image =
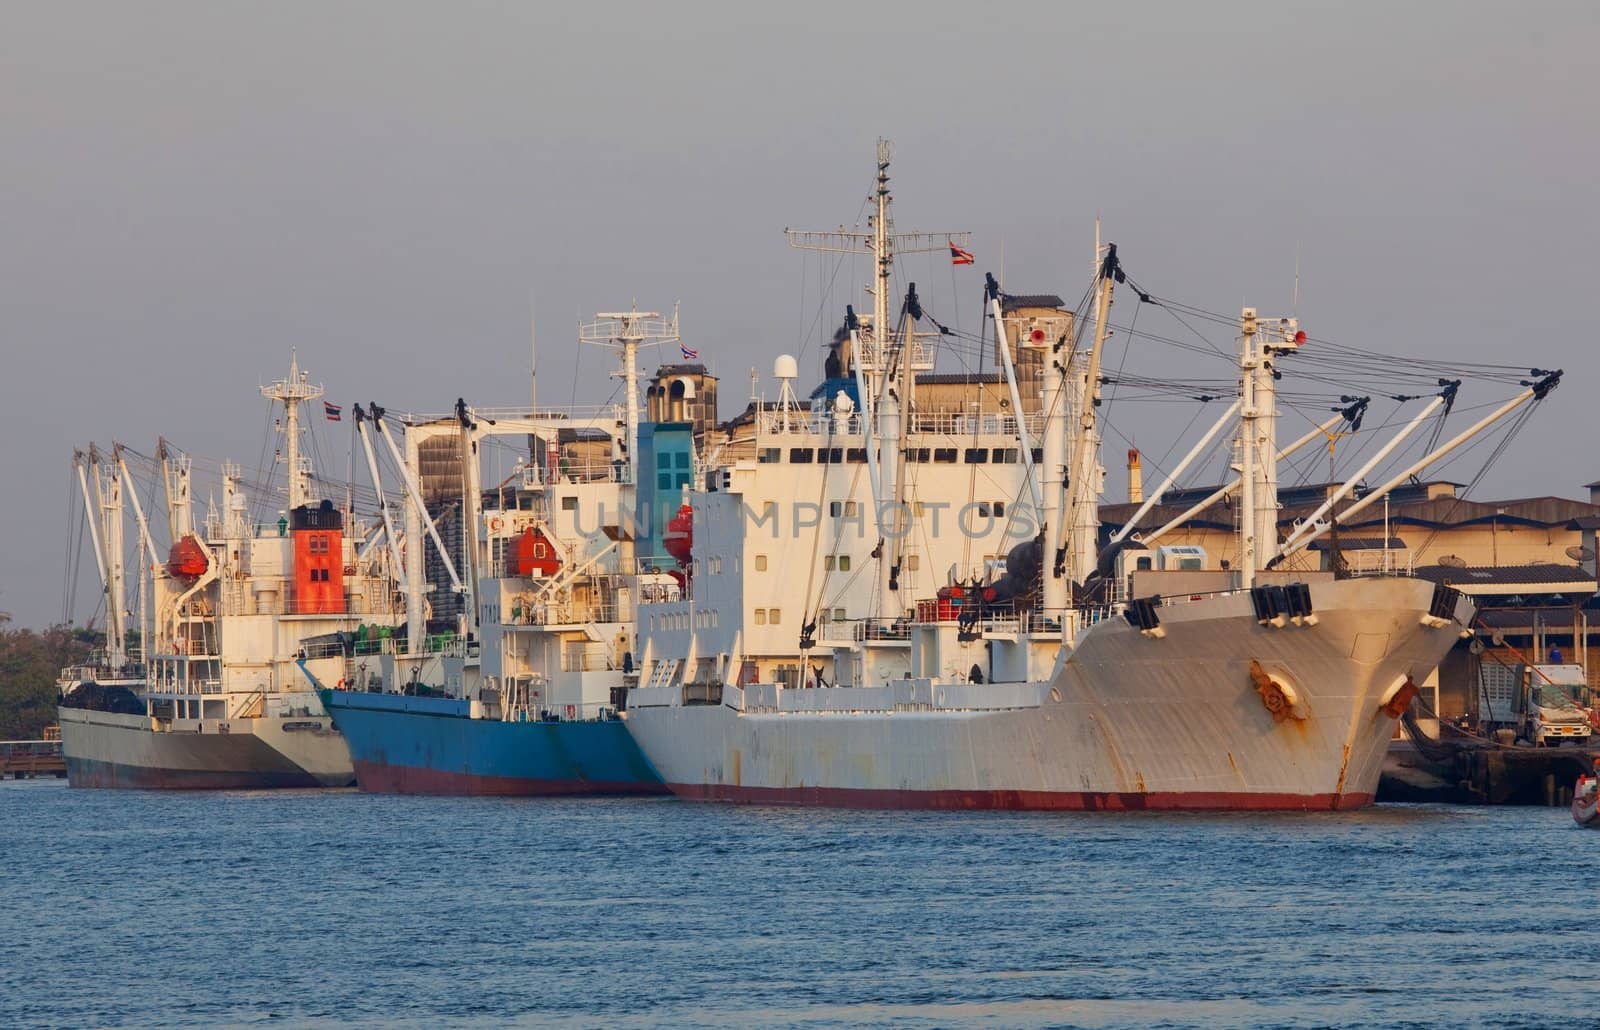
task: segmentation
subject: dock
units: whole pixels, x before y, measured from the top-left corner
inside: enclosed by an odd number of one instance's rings
[[[1378,801],[1565,806],[1570,803],[1577,777],[1594,769],[1600,750],[1592,747],[1551,747],[1511,746],[1478,739],[1448,737],[1442,740],[1397,740],[1390,748],[1378,791]]]
[[[0,779],[66,778],[66,767],[58,730],[54,735],[47,733],[47,739],[10,741],[0,741]]]

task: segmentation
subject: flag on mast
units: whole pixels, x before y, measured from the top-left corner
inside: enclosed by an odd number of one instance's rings
[[[969,251],[962,249],[951,243],[950,248],[952,265],[971,265],[975,263],[974,255]]]
[[[342,420],[342,406],[333,404],[325,401],[324,404],[325,415],[327,420],[337,422]]]
[[[697,360],[699,357],[699,351],[688,347],[680,343],[680,349],[682,356],[685,360]]]

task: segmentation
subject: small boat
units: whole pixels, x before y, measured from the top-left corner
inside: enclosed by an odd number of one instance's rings
[[[1573,822],[1589,830],[1600,830],[1600,780],[1595,776],[1578,776],[1578,783],[1573,788]]]
[[[1575,786],[1571,809],[1574,820],[1581,827],[1600,830],[1600,778],[1585,775],[1579,777]]]

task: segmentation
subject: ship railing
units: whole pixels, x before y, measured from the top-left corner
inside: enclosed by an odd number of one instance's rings
[[[1086,627],[1119,616],[1123,609],[1123,605],[1101,605],[1084,608],[1079,611],[1082,624]]]
[[[389,615],[396,611],[386,591],[374,582],[372,593],[381,595],[345,593],[337,604],[319,596],[299,597],[287,582],[279,590],[268,592],[256,592],[252,590],[225,591],[222,615],[253,614],[278,616],[309,615],[348,616]]]
[[[959,437],[970,437],[974,435],[996,435],[1014,438],[1018,436],[1019,420],[1013,415],[1006,414],[942,411],[915,414],[910,421],[910,431],[914,434],[939,435]],[[1043,426],[1043,416],[1034,412],[1021,420],[1033,439],[1039,439]]]
[[[573,460],[567,457],[561,457],[553,464],[543,466],[525,466],[520,475],[521,488],[528,490],[535,490],[561,483],[595,483],[606,482],[624,484],[631,483],[631,469],[624,460],[613,458],[590,460]]]
[[[189,678],[185,679],[152,682],[149,686],[150,692],[165,695],[211,695],[224,693],[223,682],[217,678]]]
[[[565,672],[581,672],[614,671],[620,667],[613,657],[610,645],[603,643],[592,643],[583,646],[583,650],[563,650],[560,657],[560,671]]]
[[[580,604],[566,600],[550,601],[515,602],[504,611],[503,625],[510,626],[584,625],[593,623],[633,622],[630,606],[611,602],[595,604]]]
[[[507,708],[502,721],[511,722],[564,722],[605,720],[617,717],[617,707],[608,701],[588,701],[574,704],[555,704],[542,702],[524,705],[516,704]]]
[[[581,572],[572,578],[570,584],[594,583],[608,580],[621,584],[623,578],[632,576],[640,566],[639,562],[619,557],[613,552],[602,556],[587,571]],[[516,557],[508,554],[487,564],[483,576],[496,579],[527,579],[536,587],[546,584],[549,579],[541,575],[525,576],[516,571]],[[564,567],[569,563],[582,563],[592,556],[586,553],[578,554],[558,553],[555,557],[561,561]]]
[[[862,620],[854,625],[854,641],[908,641],[910,637],[910,622],[904,618],[894,620]]]
[[[472,408],[472,415],[481,420],[514,421],[536,419],[540,421],[580,423],[601,421],[618,422],[623,418],[624,410],[620,405],[605,404],[601,405],[577,405],[531,409],[518,407]],[[388,409],[386,415],[407,425],[424,425],[440,422],[454,422],[459,416],[453,411],[445,413],[405,412]]]
[[[343,657],[347,648],[346,644],[342,641],[320,640],[310,643],[302,643],[298,650],[298,657],[310,660],[338,657]]]
[[[0,762],[28,757],[53,757],[61,754],[62,744],[60,740],[37,739],[39,740],[18,740],[0,741]]]
[[[821,410],[809,412],[802,410],[786,412],[770,411],[763,414],[759,423],[760,437],[780,436],[785,435],[842,438],[862,436],[863,428],[862,418],[859,413],[843,415]]]
[[[1342,555],[1346,568],[1351,574],[1359,576],[1412,576],[1414,571],[1413,555],[1409,549],[1372,548],[1368,549],[1343,551]]]
[[[958,682],[936,682],[926,679],[906,679],[874,686],[818,687],[795,688],[774,683],[746,684],[733,704],[725,695],[723,704],[750,712],[836,713],[959,710],[1002,710],[1037,707],[1040,702],[1039,686],[1031,683],[1003,683],[973,684]]]
[[[692,595],[674,581],[668,582],[643,582],[638,585],[639,601],[642,604],[671,604],[692,600]]]

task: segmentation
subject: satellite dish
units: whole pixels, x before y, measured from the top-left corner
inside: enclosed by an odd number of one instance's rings
[[[1438,564],[1442,566],[1457,568],[1465,568],[1468,564],[1466,560],[1455,554],[1448,554],[1438,558]]]
[[[1570,546],[1565,549],[1565,553],[1567,557],[1575,562],[1583,563],[1595,560],[1595,550],[1586,546]]]
[[[1474,637],[1468,645],[1469,652],[1474,655],[1481,655],[1485,650],[1485,645],[1481,639]]]

